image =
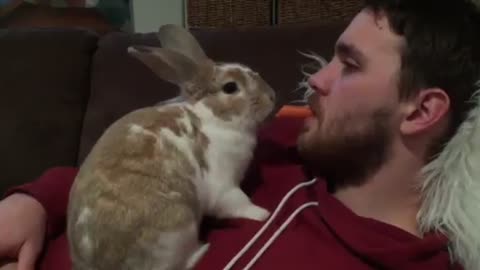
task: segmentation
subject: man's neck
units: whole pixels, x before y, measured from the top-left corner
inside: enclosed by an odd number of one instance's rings
[[[398,227],[414,235],[419,236],[416,217],[419,209],[419,205],[420,197],[418,191],[414,189],[419,180],[419,174],[422,165],[421,162],[407,155],[408,157],[392,159],[371,176],[359,186],[351,186],[343,187],[335,192],[334,196],[346,206],[359,216],[370,218]]]

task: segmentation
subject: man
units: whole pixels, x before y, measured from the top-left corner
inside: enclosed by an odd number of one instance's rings
[[[261,140],[251,174],[247,177],[253,201],[273,212],[265,224],[251,220],[233,219],[208,227],[204,236],[211,245],[209,250],[197,265],[198,269],[353,269],[479,269],[480,238],[475,232],[480,224],[475,218],[478,207],[477,195],[462,180],[469,180],[475,188],[475,176],[468,179],[469,166],[460,166],[476,148],[451,150],[468,142],[469,129],[462,126],[473,103],[468,102],[476,90],[475,85],[480,75],[480,16],[473,2],[464,0],[435,1],[390,0],[367,0],[365,6],[338,39],[334,56],[328,64],[308,78],[308,102],[315,116],[302,121],[295,119],[278,119],[260,135]],[[69,187],[76,173],[74,168],[51,169],[32,184],[12,189],[8,194],[13,194],[0,203],[0,257],[18,259],[20,270],[31,270],[42,249],[43,238],[50,239],[42,259],[42,269],[69,269],[68,248],[64,233],[64,219]],[[466,168],[462,175],[468,178],[449,183],[442,173],[445,168]],[[463,193],[451,193],[460,186]],[[455,150],[457,155],[446,159]],[[280,132],[274,136],[272,130]]]

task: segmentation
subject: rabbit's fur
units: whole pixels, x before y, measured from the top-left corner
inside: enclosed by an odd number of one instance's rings
[[[190,269],[208,249],[208,245],[201,244],[198,239],[199,225],[203,216],[209,215],[221,218],[245,218],[263,221],[268,217],[269,211],[253,204],[239,187],[240,183],[251,160],[256,142],[256,129],[273,112],[275,100],[274,91],[259,75],[246,66],[233,63],[216,63],[207,57],[192,35],[181,27],[166,24],[157,32],[163,48],[133,46],[128,49],[129,53],[141,61],[160,77],[179,86],[181,94],[178,99],[134,111],[124,116],[107,128],[82,165],[71,189],[68,211],[67,229],[71,255],[74,270],[173,269]]]

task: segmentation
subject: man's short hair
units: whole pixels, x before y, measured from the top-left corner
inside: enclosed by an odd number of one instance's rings
[[[450,126],[446,133],[432,146],[430,159],[441,150],[444,143],[451,138],[465,118],[472,105],[469,101],[478,88],[477,83],[480,78],[480,15],[479,8],[470,0],[365,0],[365,8],[374,11],[376,15],[385,15],[393,32],[404,37],[406,43],[401,52],[401,68],[399,80],[400,98],[404,100],[416,96],[422,88],[438,87],[446,91],[450,99]]]

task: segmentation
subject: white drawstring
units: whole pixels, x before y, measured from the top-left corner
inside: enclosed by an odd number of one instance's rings
[[[301,183],[296,186],[287,193],[282,199],[280,203],[275,210],[266,223],[262,227],[242,249],[232,259],[222,270],[230,270],[233,266],[246,252],[263,233],[273,221],[288,200],[295,192],[301,188],[314,184],[318,180],[315,178],[310,181]],[[312,206],[317,203],[311,202],[303,205],[296,210],[289,218],[276,232],[269,240],[270,243],[266,242],[269,246],[275,239],[286,227],[295,216],[302,210],[307,207]],[[254,259],[255,261],[249,263],[250,267],[259,257],[261,257],[258,252]],[[264,246],[261,251],[262,254],[267,247]]]
[[[314,206],[318,206],[318,202],[310,202],[304,204],[298,208],[289,217],[273,235],[260,250],[244,269],[245,270],[249,270],[258,259],[268,248],[273,242],[284,230],[295,217],[303,210],[308,207]]]

